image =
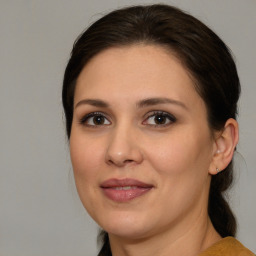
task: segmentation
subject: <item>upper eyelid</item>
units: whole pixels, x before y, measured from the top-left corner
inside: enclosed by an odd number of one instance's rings
[[[107,119],[111,124],[114,118],[112,117],[108,114],[103,111],[94,111],[83,115],[81,116],[83,117],[79,118],[80,123],[81,123],[85,122],[88,118],[98,115],[101,115]],[[142,118],[144,123],[145,119],[149,118],[155,115],[163,115],[168,116],[175,121],[178,119],[172,114],[166,111],[160,110],[153,110],[149,111],[145,114],[144,114]]]
[[[155,110],[147,112],[144,116],[144,118],[147,118],[158,114],[161,115],[161,114],[164,115],[172,117],[174,119],[176,119],[176,117],[172,114],[166,111],[158,110]]]
[[[82,116],[83,117],[79,118],[80,123],[86,122],[85,121],[89,118],[99,115],[103,116],[105,118],[110,122],[111,122],[109,115],[101,111],[93,111],[95,112],[91,112]]]
[[[170,121],[169,124],[156,124],[156,126],[160,126],[158,127],[169,125],[175,123],[176,123],[177,119],[176,116],[175,116],[172,114],[165,111],[155,111],[152,113],[148,113],[148,116],[146,116],[143,122],[143,123],[150,119],[151,118],[155,116],[160,115],[167,117],[169,120]]]
[[[91,112],[90,112],[86,114],[83,115],[83,117],[90,117],[96,115],[101,115],[107,118],[108,117],[110,116],[106,113],[102,111],[93,111]]]

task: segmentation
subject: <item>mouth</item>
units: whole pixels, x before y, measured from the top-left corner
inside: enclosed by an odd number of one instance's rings
[[[134,199],[146,194],[147,193],[154,187],[152,184],[148,184],[134,179],[109,179],[111,180],[104,181],[100,186],[105,196],[111,200],[117,202],[127,202]]]

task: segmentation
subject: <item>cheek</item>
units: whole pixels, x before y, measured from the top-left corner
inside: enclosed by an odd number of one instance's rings
[[[186,132],[174,133],[169,136],[162,139],[154,142],[154,146],[152,151],[152,146],[147,146],[148,151],[147,152],[148,157],[155,169],[159,171],[163,175],[178,176],[198,174],[201,172],[207,173],[211,158],[211,142],[210,137],[207,132],[199,134],[198,132],[191,132]]]
[[[95,215],[94,210],[98,207],[95,206],[96,198],[98,198],[98,194],[97,194],[100,171],[102,168],[102,150],[101,152],[102,146],[98,148],[99,144],[96,139],[92,144],[89,139],[75,134],[70,137],[70,153],[74,175],[77,190],[80,198],[85,208],[91,216]]]
[[[85,199],[88,200],[88,195],[93,195],[96,188],[98,184],[99,176],[99,170],[102,169],[101,166],[103,154],[102,149],[102,143],[100,148],[98,142],[97,144],[97,140],[90,144],[90,140],[81,136],[74,134],[70,139],[70,153],[76,185],[79,195],[83,203],[85,203]]]
[[[91,173],[93,173],[93,169],[97,168],[97,166],[101,157],[101,153],[100,148],[102,147],[99,147],[97,141],[94,141],[94,143],[90,143],[90,142],[91,141],[83,136],[76,135],[75,132],[73,136],[73,133],[70,138],[70,154],[73,168],[75,175],[85,175]]]
[[[182,212],[191,210],[192,207],[198,203],[206,202],[208,190],[209,182],[208,168],[210,163],[210,142],[208,136],[189,136],[182,136],[177,134],[155,144],[154,145],[154,150],[149,151],[149,146],[147,153],[151,162],[150,163],[154,170],[158,173],[157,178],[157,183],[160,189],[161,196],[159,196],[159,200],[161,207],[158,211],[169,212],[175,218],[174,214],[178,213],[181,214]],[[173,209],[177,209],[174,213]]]

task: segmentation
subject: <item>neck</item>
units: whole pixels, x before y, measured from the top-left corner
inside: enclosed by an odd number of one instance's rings
[[[184,229],[184,232],[177,232],[177,229],[169,229],[156,235],[134,240],[130,239],[117,237],[113,235],[109,234],[111,248],[113,256],[136,256],[140,255],[147,256],[171,256],[169,255],[176,256],[195,256],[221,239],[220,235],[216,231],[213,226],[207,214],[202,220],[202,214],[200,214],[195,222],[191,226]]]

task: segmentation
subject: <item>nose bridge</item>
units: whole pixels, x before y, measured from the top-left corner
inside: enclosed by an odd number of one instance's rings
[[[130,124],[126,122],[120,122],[119,124],[115,126],[111,132],[111,137],[110,135],[106,154],[106,159],[107,163],[114,164],[118,166],[122,166],[132,162],[139,163],[142,161],[142,153],[139,146],[138,141],[138,137],[136,133],[136,128],[135,128]]]

